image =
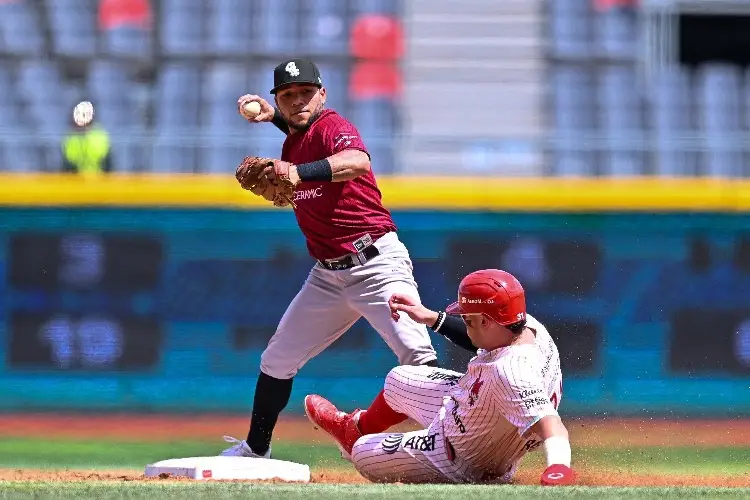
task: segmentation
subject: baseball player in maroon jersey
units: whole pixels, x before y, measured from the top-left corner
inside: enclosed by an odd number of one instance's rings
[[[562,378],[557,347],[544,326],[526,313],[524,289],[514,276],[501,270],[490,269],[473,272],[461,281],[457,300],[443,312],[430,311],[409,295],[396,294],[389,300],[394,319],[407,317],[432,328],[458,345],[477,353],[464,373],[423,366],[402,366],[393,369],[386,378],[383,390],[368,409],[345,413],[319,395],[308,395],[305,400],[305,412],[313,424],[330,434],[340,447],[344,457],[350,459],[362,475],[375,482],[510,482],[524,454],[540,446],[545,450],[547,466],[541,477],[542,485],[567,485],[575,482],[575,472],[570,468],[571,454],[568,433],[557,412],[562,390]],[[416,419],[425,429],[404,433],[384,433],[388,428],[408,418]]]
[[[260,374],[256,386],[250,428],[245,441],[224,436],[233,445],[221,454],[230,456],[270,457],[272,433],[280,413],[288,405],[293,378],[306,362],[321,352],[349,329],[360,317],[364,317],[381,336],[403,365],[436,365],[436,354],[425,326],[411,319],[395,321],[391,314],[388,301],[393,294],[402,294],[418,297],[409,252],[397,236],[396,227],[388,210],[383,206],[367,150],[355,126],[333,110],[325,109],[326,93],[319,70],[313,62],[305,59],[292,59],[279,64],[274,71],[274,89],[276,109],[256,94],[239,97],[238,105],[241,115],[246,104],[255,101],[261,105],[261,113],[248,121],[271,122],[286,134],[280,159],[291,163],[289,177],[299,181],[294,196],[294,212],[311,256],[317,261],[301,289],[288,307],[261,358]]]

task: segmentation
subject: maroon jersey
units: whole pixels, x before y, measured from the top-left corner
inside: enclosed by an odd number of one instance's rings
[[[295,214],[301,230],[306,237],[308,250],[314,258],[320,260],[336,258],[356,251],[352,242],[368,234],[374,239],[397,229],[388,210],[382,205],[381,196],[373,173],[371,171],[352,180],[341,182],[302,182],[297,186],[294,199],[296,204]],[[306,131],[288,135],[283,145],[281,159],[296,164],[318,161],[350,148],[367,152],[356,127],[333,110],[325,110]]]

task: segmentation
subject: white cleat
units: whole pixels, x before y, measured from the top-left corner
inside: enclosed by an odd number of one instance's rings
[[[225,441],[234,445],[226,449],[220,453],[220,456],[240,457],[259,458],[271,458],[271,450],[270,446],[265,454],[261,455],[255,453],[248,445],[245,440],[239,440],[230,436],[224,436]]]

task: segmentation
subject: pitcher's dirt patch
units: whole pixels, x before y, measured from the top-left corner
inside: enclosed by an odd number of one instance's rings
[[[247,417],[232,415],[126,415],[114,414],[102,415],[2,414],[0,418],[0,437],[17,437],[44,436],[48,438],[133,440],[165,442],[179,440],[207,441],[220,439],[223,434],[242,436],[246,433],[249,421]],[[705,447],[750,446],[750,419],[738,420],[691,420],[675,421],[655,419],[650,420],[634,419],[565,419],[574,445],[611,447],[644,446],[686,446]],[[325,436],[313,430],[306,418],[288,417],[281,419],[274,433],[274,439],[307,443],[328,442]],[[414,425],[404,424],[402,429],[413,429]]]
[[[625,472],[608,472],[592,470],[580,471],[578,484],[589,486],[624,486],[628,487],[685,486],[720,487],[750,487],[750,475],[731,478],[715,476],[683,475],[674,475],[666,476],[642,474],[629,474]],[[108,471],[60,470],[0,469],[0,481],[62,481],[66,482],[101,481],[125,482],[129,481],[150,482],[192,482],[188,479],[170,477],[160,478],[146,478],[141,472],[132,470]],[[364,484],[369,482],[353,470],[339,469],[323,469],[312,472],[312,483],[335,484]],[[530,485],[538,485],[538,471],[521,470],[513,484]]]

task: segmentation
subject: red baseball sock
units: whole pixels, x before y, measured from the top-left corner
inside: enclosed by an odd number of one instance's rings
[[[388,405],[384,397],[384,393],[382,390],[373,401],[368,409],[361,413],[358,422],[359,431],[363,434],[371,434],[380,433],[392,426],[407,420],[407,416],[397,412]]]

